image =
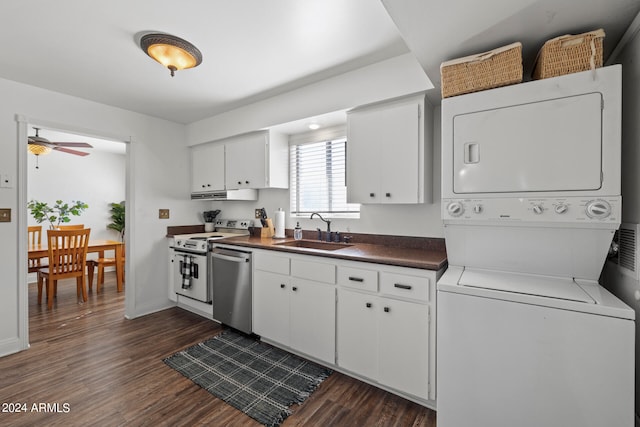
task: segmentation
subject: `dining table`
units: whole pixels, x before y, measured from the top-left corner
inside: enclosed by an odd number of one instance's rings
[[[124,246],[123,242],[113,240],[97,239],[93,240],[89,239],[87,253],[98,253],[100,258],[104,257],[104,252],[106,251],[113,250],[115,254],[115,262],[117,286],[117,291],[122,293],[124,278],[124,263],[122,262],[124,258],[123,250]],[[33,259],[48,258],[48,249],[46,243],[39,244],[37,243],[31,244],[29,241],[28,248],[28,258]]]

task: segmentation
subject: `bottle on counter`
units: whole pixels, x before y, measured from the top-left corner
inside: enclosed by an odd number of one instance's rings
[[[297,222],[296,226],[294,229],[294,239],[297,240],[301,240],[302,238],[302,230],[300,227],[299,222]]]

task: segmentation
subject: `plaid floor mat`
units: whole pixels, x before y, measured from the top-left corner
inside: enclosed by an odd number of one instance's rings
[[[165,363],[209,392],[266,426],[277,426],[292,413],[289,408],[292,404],[303,402],[332,371],[329,369],[247,336],[231,331],[224,331],[223,333],[164,359]]]

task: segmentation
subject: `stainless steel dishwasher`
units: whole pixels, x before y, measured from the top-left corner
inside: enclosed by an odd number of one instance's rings
[[[248,252],[225,248],[215,247],[210,251],[211,261],[211,272],[213,308],[213,318],[221,323],[248,334],[252,334],[252,271],[251,264],[252,254]]]

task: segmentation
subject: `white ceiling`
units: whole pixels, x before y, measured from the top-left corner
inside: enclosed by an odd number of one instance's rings
[[[1,0],[0,5],[0,38],[4,41],[0,58],[0,77],[17,81],[181,123],[188,123],[379,61],[412,51],[434,83],[439,87],[439,64],[445,60],[483,51],[515,41],[522,41],[525,66],[529,70],[537,51],[546,39],[562,34],[580,32],[602,27],[606,30],[605,59],[640,9],[640,0],[455,0],[447,2],[432,0],[149,0],[94,2],[83,0]],[[189,40],[203,52],[203,63],[196,68],[177,72],[175,77],[143,53],[136,42],[145,32],[166,32]]]
[[[183,0],[113,0],[102,2],[79,0],[3,0],[0,4],[0,39],[4,40],[0,62],[0,76],[9,79],[182,123],[188,123],[316,81],[408,52],[393,22],[379,0]],[[165,32],[186,39],[198,47],[203,55],[202,64],[196,68],[180,71],[172,78],[167,70],[143,53],[138,44],[139,37],[145,32]]]

